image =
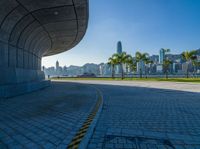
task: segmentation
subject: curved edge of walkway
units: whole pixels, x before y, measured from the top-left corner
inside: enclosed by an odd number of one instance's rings
[[[99,118],[100,114],[102,110],[103,104],[103,95],[101,91],[97,88],[93,86],[90,86],[96,89],[97,95],[97,101],[95,105],[85,121],[82,126],[73,138],[70,143],[67,147],[67,149],[84,149],[86,148],[93,133],[97,122]]]

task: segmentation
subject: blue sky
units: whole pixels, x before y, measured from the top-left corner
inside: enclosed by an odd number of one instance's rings
[[[180,53],[185,50],[191,50],[200,48],[200,0],[90,0],[89,4],[90,6],[90,13],[88,29],[82,41],[74,48],[66,52],[52,56],[43,58],[43,64],[47,67],[55,65],[56,60],[59,60],[61,66],[68,65],[76,65],[80,66],[86,63],[96,63],[107,62],[107,60],[116,50],[117,41],[122,41],[123,50],[130,54],[134,55],[136,51],[147,52],[150,54],[158,54],[159,48],[170,48],[172,53]]]

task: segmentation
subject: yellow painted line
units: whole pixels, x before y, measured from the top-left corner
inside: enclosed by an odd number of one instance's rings
[[[69,145],[68,144],[67,149],[78,149],[79,146],[82,140],[87,132],[88,129],[91,123],[95,117],[98,111],[101,104],[102,104],[102,99],[103,101],[101,94],[99,90],[97,89],[98,98],[96,103],[94,107],[86,120],[83,124],[82,126],[76,134]]]

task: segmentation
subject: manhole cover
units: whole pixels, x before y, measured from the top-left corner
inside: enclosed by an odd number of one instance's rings
[[[103,148],[106,149],[116,148],[127,149],[155,149],[159,148],[168,149],[175,149],[175,148],[169,140],[161,139],[150,138],[140,137],[131,137],[123,136],[107,135],[104,140]]]

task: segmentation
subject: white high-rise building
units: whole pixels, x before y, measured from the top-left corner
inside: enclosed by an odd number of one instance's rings
[[[137,62],[137,73],[145,73],[145,65],[144,61],[141,61]]]
[[[60,69],[59,68],[59,63],[57,59],[56,64],[56,70]]]
[[[163,64],[165,56],[165,50],[164,49],[160,49],[159,54],[159,63],[162,64]]]

